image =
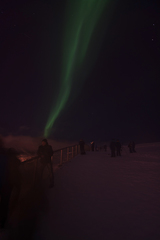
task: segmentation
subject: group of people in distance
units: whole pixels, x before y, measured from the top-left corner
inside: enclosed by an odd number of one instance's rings
[[[122,146],[119,140],[112,139],[112,141],[111,141],[109,146],[111,151],[111,157],[121,156]],[[107,144],[104,144],[104,146],[99,148],[96,146],[94,141],[93,141],[89,144],[91,144],[91,149],[89,150],[94,151],[98,151],[104,149],[105,153],[107,150]],[[86,154],[84,147],[85,147],[85,143],[82,139],[79,141],[80,149],[81,154]],[[135,143],[136,142],[132,141],[128,144],[129,150],[130,153],[136,152],[135,149]]]

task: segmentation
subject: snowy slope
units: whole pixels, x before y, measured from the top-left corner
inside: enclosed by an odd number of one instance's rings
[[[111,158],[109,148],[107,152],[89,152],[85,155],[79,155],[55,172],[55,188],[47,190],[43,204],[43,211],[38,218],[37,227],[35,229],[33,238],[40,240],[50,240],[54,239],[59,240],[115,240],[119,239],[134,240],[159,240],[160,238],[160,154],[160,143],[152,143],[148,144],[140,144],[136,146],[136,153],[129,153],[128,146],[123,146],[121,157]],[[27,224],[24,218],[24,224],[21,218],[21,224],[23,227],[23,233],[21,230],[21,238],[29,233],[32,226],[29,220]],[[15,239],[20,239],[18,235]]]
[[[55,173],[56,183],[54,190],[50,190],[48,194],[50,210],[43,219],[38,230],[39,239],[62,239],[66,240],[77,239],[95,240],[102,239],[119,239],[160,240],[160,206],[159,202],[160,198],[160,143],[153,143],[151,144],[141,144],[136,146],[137,153],[130,154],[127,146],[123,146],[122,157],[111,158],[108,153],[102,152],[91,152],[84,156],[78,156],[71,162]]]

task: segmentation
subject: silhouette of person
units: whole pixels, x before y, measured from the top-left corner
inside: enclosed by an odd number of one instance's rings
[[[115,157],[115,148],[116,148],[115,144],[115,140],[113,138],[111,142],[110,142],[111,156],[111,157]]]
[[[133,151],[133,143],[131,141],[128,145],[130,153],[134,152]]]
[[[132,140],[133,152],[137,152],[135,150],[135,142],[133,141]]]
[[[39,146],[37,153],[40,159],[41,166],[40,175],[42,181],[43,175],[44,170],[47,165],[49,166],[51,172],[50,179],[50,187],[53,187],[54,185],[54,176],[52,164],[51,160],[51,156],[53,156],[53,150],[51,145],[49,145],[47,139],[43,139],[42,141],[42,145]]]
[[[79,142],[80,148],[80,150],[81,154],[85,154],[85,148],[84,150],[85,143],[82,138]]]
[[[94,151],[95,146],[95,142],[93,140],[91,143],[91,150]]]
[[[105,143],[104,147],[105,153],[107,150],[107,145]]]
[[[121,144],[118,139],[116,143],[117,156],[121,156]]]

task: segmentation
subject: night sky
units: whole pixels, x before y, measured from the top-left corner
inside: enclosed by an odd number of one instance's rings
[[[145,142],[160,141],[160,83],[160,7],[155,0],[126,0],[122,1],[116,0],[114,6],[107,5],[99,24],[104,28],[99,27],[103,33],[101,44],[94,32],[84,69],[89,69],[88,73],[79,91],[76,87],[76,78],[68,102],[53,126],[53,134],[49,137],[59,140],[70,140],[78,141],[81,137],[86,141],[108,141],[112,138],[117,138],[124,142],[132,140],[136,142]],[[67,4],[65,0],[58,1],[2,0],[0,4],[0,78],[1,82],[0,93],[0,134],[5,135],[11,134],[16,135],[42,136],[51,108],[57,97],[60,86],[59,81],[61,69],[63,37],[65,25],[65,12]],[[97,45],[99,50],[91,68],[90,61]]]

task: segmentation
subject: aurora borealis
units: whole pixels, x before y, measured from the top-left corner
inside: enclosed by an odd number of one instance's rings
[[[0,57],[1,67],[0,71],[1,81],[0,95],[1,101],[0,135],[10,135],[23,136],[44,137],[44,133],[47,138],[61,141],[78,141],[82,138],[85,142],[98,141],[104,141],[116,138],[125,141],[135,140],[135,142],[160,141],[160,115],[158,111],[160,99],[159,89],[160,35],[160,9],[159,4],[156,0],[122,1],[80,1],[66,0],[56,1],[50,0],[28,1],[14,0],[2,0],[0,5],[1,37],[1,53]]]
[[[44,130],[44,136],[47,137],[50,135],[54,123],[57,118],[66,105],[72,90],[72,82],[77,80],[74,78],[74,74],[85,62],[85,58],[89,45],[92,40],[92,36],[93,32],[97,25],[99,19],[107,3],[107,0],[81,0],[77,1],[73,0],[69,0],[68,5],[66,11],[66,19],[67,21],[65,26],[63,47],[62,50],[62,73],[60,76],[60,87],[58,97],[52,108]]]

